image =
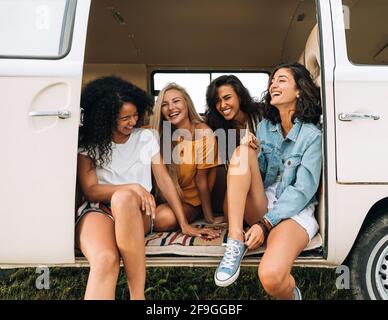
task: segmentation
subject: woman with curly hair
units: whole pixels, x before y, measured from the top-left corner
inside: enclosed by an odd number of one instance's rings
[[[260,281],[268,294],[281,299],[301,299],[301,295],[291,274],[291,269],[295,260],[318,231],[318,224],[314,216],[316,202],[315,195],[319,185],[321,170],[321,130],[317,127],[321,115],[320,92],[315,85],[307,69],[302,64],[292,63],[278,65],[270,76],[268,90],[264,100],[265,105],[262,120],[257,128],[256,137],[247,135],[233,154],[228,174],[227,189],[229,226],[227,245],[223,258],[215,273],[215,283],[220,286],[228,286],[236,280],[239,274],[241,260],[248,249],[259,248],[266,240],[266,248],[258,270]],[[245,234],[243,227],[244,220],[250,227]],[[258,149],[249,147],[253,142]]]
[[[132,84],[117,77],[105,77],[91,82],[84,88],[81,98],[81,104],[84,109],[84,118],[80,133],[78,164],[78,179],[86,200],[77,211],[76,228],[76,243],[90,263],[90,272],[84,299],[114,299],[116,284],[119,273],[121,256],[124,266],[131,299],[144,299],[145,275],[145,254],[144,235],[151,230],[156,207],[154,199],[150,192],[152,188],[151,171],[160,190],[168,190],[163,195],[179,219],[184,217],[183,209],[176,189],[161,159],[158,141],[150,130],[140,128],[145,117],[152,113],[153,99],[145,92]],[[200,233],[212,235],[212,231],[205,229]],[[188,233],[196,228],[186,226]]]
[[[197,112],[189,95],[184,88],[174,83],[170,83],[160,91],[156,103],[154,112],[150,119],[151,128],[159,132],[161,151],[165,150],[173,156],[170,164],[166,164],[169,173],[176,185],[183,205],[187,220],[192,221],[202,213],[207,223],[218,223],[223,221],[223,217],[215,217],[212,210],[210,194],[215,182],[216,174],[215,170],[218,165],[217,156],[217,143],[213,132],[204,122]],[[157,208],[157,218],[155,222],[155,228],[170,229],[176,229],[178,222],[169,205],[161,199],[160,204]],[[171,135],[163,135],[163,122],[167,129],[172,129]],[[179,142],[172,138],[180,133]]]

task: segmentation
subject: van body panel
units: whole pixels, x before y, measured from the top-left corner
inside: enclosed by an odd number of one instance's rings
[[[386,197],[388,190],[387,182],[388,174],[385,169],[388,158],[388,152],[376,151],[380,146],[383,151],[383,145],[387,143],[386,132],[388,125],[387,112],[383,102],[388,100],[388,92],[382,88],[388,81],[388,67],[358,66],[349,62],[346,49],[345,22],[341,0],[330,0],[332,25],[328,25],[322,30],[323,36],[332,30],[334,45],[331,57],[335,59],[333,72],[334,80],[329,91],[330,83],[326,85],[326,123],[327,151],[326,158],[328,175],[328,188],[327,193],[329,205],[328,210],[328,252],[327,263],[340,265],[344,261],[354,244],[358,234],[368,213],[375,203]],[[339,114],[348,112],[371,114],[375,113],[381,116],[381,120],[358,120],[347,122],[339,120]],[[328,7],[330,2],[320,1],[322,7]],[[325,70],[329,68],[327,59],[325,61]],[[329,43],[326,39],[324,43],[324,49]],[[327,14],[323,14],[323,21],[327,18]],[[331,73],[325,72],[326,77]],[[370,92],[375,92],[374,97]]]
[[[0,125],[3,131],[8,133],[1,136],[1,144],[3,148],[2,159],[7,165],[4,169],[0,185],[2,201],[0,232],[0,264],[17,264],[26,263],[31,264],[74,263],[74,202],[75,196],[78,131],[80,112],[80,95],[85,43],[90,0],[77,1],[73,38],[70,51],[63,59],[56,60],[32,59],[0,59],[1,116]],[[59,111],[66,111],[70,113],[59,116],[46,115]]]
[[[349,61],[347,49],[345,29],[345,22],[341,0],[333,0],[332,4],[336,67],[335,72],[335,105],[337,168],[337,180],[341,183],[388,183],[388,172],[386,168],[388,161],[388,154],[384,148],[388,143],[387,133],[388,121],[388,110],[387,106],[388,96],[387,84],[388,80],[388,66],[356,65]],[[339,116],[351,113],[359,116],[363,115],[368,117],[377,116],[376,121],[372,118],[358,119],[351,121],[341,121]],[[350,13],[350,28],[351,26],[351,11]]]
[[[335,234],[336,239],[335,246],[335,253],[331,257],[331,261],[340,265],[346,258],[354,244],[360,230],[368,213],[375,204],[386,197],[388,193],[388,186],[382,185],[342,185],[338,184],[336,188],[337,200],[335,211],[335,214],[331,215],[335,228],[333,233],[330,233],[330,238],[334,232]]]

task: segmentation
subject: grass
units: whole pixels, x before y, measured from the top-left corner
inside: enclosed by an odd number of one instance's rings
[[[182,300],[191,299],[195,300],[244,299],[270,299],[263,290],[257,278],[257,268],[242,268],[240,276],[236,283],[226,288],[220,288],[215,285],[213,278],[214,272],[213,268],[186,268],[151,268],[147,269],[146,298],[152,300]],[[50,268],[50,289],[36,290],[35,282],[39,274],[35,273],[35,269],[27,268],[23,269],[1,271],[0,278],[0,299],[20,300],[25,299],[44,299],[67,300],[82,299],[86,284],[89,270],[88,268]],[[333,269],[320,269],[294,268],[293,273],[303,294],[303,298],[309,300],[315,300],[352,299],[349,290],[337,290],[335,284],[337,275]],[[124,271],[122,269],[119,276],[116,294],[117,299],[129,299]]]

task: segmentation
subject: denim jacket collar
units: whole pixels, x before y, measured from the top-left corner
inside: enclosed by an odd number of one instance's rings
[[[296,142],[298,136],[301,128],[302,124],[299,119],[296,118],[293,126],[289,132],[287,136],[287,138],[293,141],[294,142]]]
[[[279,122],[278,122],[275,124],[274,125],[271,121],[269,124],[269,130],[274,132],[276,131],[280,134],[282,134],[281,126]]]
[[[298,118],[296,118],[293,126],[289,132],[286,138],[295,142],[299,134],[302,124]],[[281,128],[281,124],[279,123],[274,124],[270,123],[270,131],[276,131],[283,137],[282,129]]]

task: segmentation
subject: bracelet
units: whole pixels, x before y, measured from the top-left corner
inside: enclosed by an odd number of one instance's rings
[[[270,231],[269,227],[267,225],[264,220],[265,219],[262,219],[257,222],[257,223],[262,229],[264,235],[264,239],[266,239],[267,238]]]

